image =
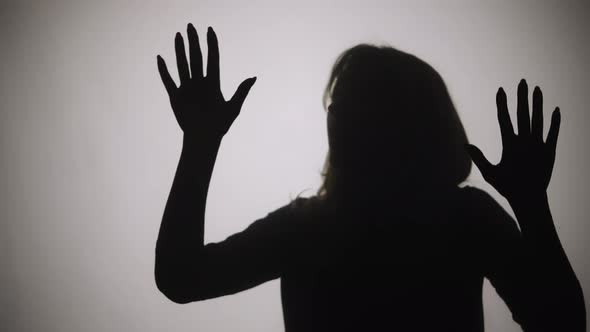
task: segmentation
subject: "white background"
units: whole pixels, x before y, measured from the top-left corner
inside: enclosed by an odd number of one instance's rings
[[[258,76],[239,117],[223,141],[213,175],[206,213],[206,242],[221,240],[284,204],[305,189],[304,197],[314,193],[320,182],[320,172],[327,150],[325,114],[321,106],[321,93],[337,54],[358,42],[385,43],[421,57],[437,69],[446,81],[470,139],[494,162],[499,160],[501,145],[495,107],[495,92],[500,85],[507,91],[512,115],[515,119],[516,85],[525,76],[531,88],[538,84],[544,91],[546,126],[553,106],[561,106],[562,122],[555,169],[549,192],[553,216],[563,244],[586,292],[590,292],[590,267],[586,258],[589,208],[588,108],[589,6],[582,1],[438,1],[253,1],[31,1],[4,2],[0,11],[1,59],[0,117],[1,224],[0,331],[283,331],[278,279],[236,295],[180,306],[169,301],[156,289],[153,274],[155,240],[181,148],[181,135],[156,69],[156,55],[161,53],[176,79],[173,41],[176,30],[186,35],[186,23],[194,22],[206,53],[205,30],[211,24],[219,36],[222,89],[228,99],[245,77]],[[484,292],[486,328],[490,331],[519,331],[506,307],[486,281]],[[475,167],[469,183],[489,191],[508,210],[507,202],[485,183]]]

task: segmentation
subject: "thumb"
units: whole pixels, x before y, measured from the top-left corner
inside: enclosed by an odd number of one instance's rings
[[[234,108],[239,115],[240,111],[244,101],[257,78],[258,77],[254,76],[243,81],[238,87],[236,91],[232,97],[229,102]]]
[[[484,178],[488,179],[491,174],[492,165],[483,154],[481,150],[477,147],[471,144],[464,144],[467,151],[474,163],[478,168],[482,174]]]

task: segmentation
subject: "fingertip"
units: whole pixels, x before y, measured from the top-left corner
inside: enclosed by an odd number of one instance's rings
[[[529,89],[528,91],[528,86],[525,79],[523,77],[520,82],[518,86],[517,91],[518,98],[520,103],[524,103],[524,104],[528,103],[528,95]]]
[[[216,33],[212,27],[209,27],[209,35],[211,39],[213,42],[217,43],[218,39],[217,35],[216,34]]]
[[[504,103],[506,99],[506,94],[503,88],[501,86],[498,90],[497,95],[497,102]]]
[[[215,35],[211,26],[209,26],[207,30],[207,39],[209,43],[214,43],[215,41]]]

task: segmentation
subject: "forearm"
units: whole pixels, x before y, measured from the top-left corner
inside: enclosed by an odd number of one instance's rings
[[[522,199],[510,199],[509,202],[515,214],[521,229],[523,239],[530,251],[549,263],[568,267],[568,272],[572,272],[569,262],[559,239],[550,210],[547,195],[544,191],[537,194],[530,195]],[[544,266],[546,270],[550,266]]]
[[[542,317],[558,324],[563,328],[567,326],[577,331],[585,331],[585,307],[582,289],[559,239],[550,210],[546,192],[530,195],[525,198],[509,200],[511,206],[519,223],[525,248],[529,261],[535,280],[530,280],[531,284],[535,286],[538,299],[543,302],[543,307],[549,309],[548,316]]]
[[[169,196],[165,208],[156,245],[156,277],[166,275],[178,275],[187,273],[187,267],[196,262],[197,255],[204,244],[204,221],[207,193],[211,177],[221,140],[213,140],[206,138],[189,137],[185,135],[183,139],[183,147]]]

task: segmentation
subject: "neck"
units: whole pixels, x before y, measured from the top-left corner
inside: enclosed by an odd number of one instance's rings
[[[396,214],[402,211],[408,211],[416,215],[422,213],[426,214],[437,209],[458,187],[455,185],[451,185],[432,182],[396,183],[387,183],[381,182],[371,184],[367,183],[343,183],[339,185],[335,184],[330,195],[333,199],[332,200],[339,208],[350,209],[364,212],[371,211],[388,211],[394,209]]]

